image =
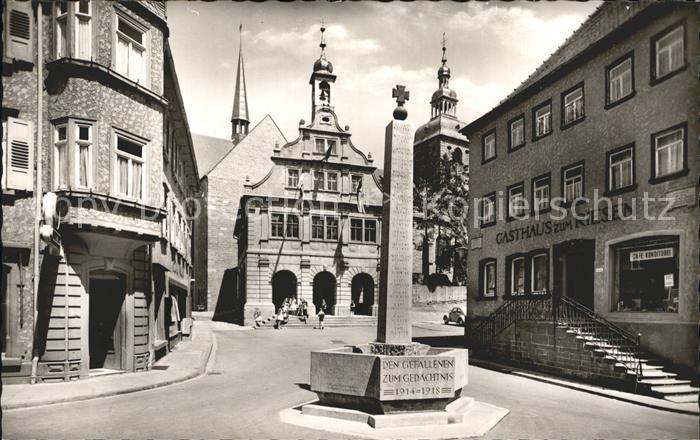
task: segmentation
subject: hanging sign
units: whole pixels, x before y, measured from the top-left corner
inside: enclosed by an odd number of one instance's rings
[[[674,285],[674,274],[665,274],[664,277],[664,287],[667,288],[672,288]]]
[[[659,259],[672,258],[674,255],[673,248],[663,248],[661,249],[648,250],[640,251],[635,251],[630,253],[630,262],[639,261],[652,260]]]

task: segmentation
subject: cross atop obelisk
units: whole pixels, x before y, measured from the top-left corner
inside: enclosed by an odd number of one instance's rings
[[[402,85],[396,85],[391,94],[397,101],[398,106],[394,111],[394,120],[386,127],[385,144],[384,180],[383,185],[385,203],[383,207],[380,273],[379,308],[377,342],[396,347],[388,349],[388,352],[402,351],[401,346],[411,345],[411,325],[409,317],[412,289],[412,274],[413,168],[413,129],[411,124],[404,121],[408,113],[403,105],[409,98],[409,91]]]

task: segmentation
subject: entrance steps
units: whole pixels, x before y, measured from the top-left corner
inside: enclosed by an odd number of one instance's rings
[[[324,327],[372,327],[377,325],[377,318],[373,316],[365,316],[361,315],[345,316],[326,315],[324,321]],[[283,328],[311,328],[318,327],[318,316],[309,316],[308,320],[305,324],[297,315],[289,315],[287,323],[283,325]],[[274,328],[275,320],[273,315],[262,321],[264,323],[258,328]]]

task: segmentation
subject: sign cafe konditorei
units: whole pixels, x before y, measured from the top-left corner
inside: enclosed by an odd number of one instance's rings
[[[500,232],[496,235],[496,243],[500,245],[505,243],[558,233],[598,224],[627,218],[634,211],[630,204],[624,203],[617,209],[609,209],[603,208],[598,211],[592,210],[586,213],[578,213],[572,218],[567,218],[560,220],[547,220],[540,223]]]

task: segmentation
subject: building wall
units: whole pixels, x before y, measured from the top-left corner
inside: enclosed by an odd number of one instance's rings
[[[120,273],[125,277],[127,290],[122,311],[124,344],[123,368],[132,371],[142,371],[150,368],[152,347],[151,272],[152,242],[160,238],[163,200],[163,158],[165,101],[162,97],[164,90],[164,61],[166,24],[163,5],[154,1],[149,5],[92,2],[92,59],[99,67],[55,56],[54,4],[44,4],[43,26],[44,40],[37,43],[36,16],[31,11],[32,61],[26,62],[3,58],[3,121],[13,117],[32,122],[35,131],[37,114],[36,79],[37,47],[41,47],[45,64],[45,93],[43,98],[42,145],[41,155],[43,191],[56,191],[60,201],[62,221],[58,231],[61,237],[60,244],[47,246],[42,242],[37,307],[38,323],[34,323],[34,287],[31,281],[34,205],[33,192],[4,191],[2,199],[4,220],[2,226],[4,255],[20,249],[30,258],[25,262],[26,288],[21,296],[9,289],[10,302],[20,312],[17,327],[10,329],[13,345],[9,369],[3,368],[3,381],[28,380],[33,355],[37,358],[36,378],[41,381],[73,380],[89,374],[89,280],[94,270]],[[92,123],[92,184],[89,192],[54,187],[54,123],[62,118],[84,119]],[[120,200],[112,183],[114,172],[115,128],[143,138],[145,158],[143,196],[139,201]],[[145,81],[139,85],[115,74],[113,46],[117,11],[146,27],[145,41],[148,72]],[[160,6],[152,10],[158,17],[150,17],[140,8]],[[21,3],[8,1],[8,9]],[[69,46],[73,33],[69,28]]]
[[[523,99],[514,99],[507,109],[471,127],[468,134],[472,144],[471,177],[471,196],[476,199],[494,191],[499,192],[498,212],[503,213],[506,198],[501,196],[511,184],[524,182],[525,198],[531,200],[531,178],[551,172],[551,196],[561,196],[561,168],[581,160],[585,161],[584,195],[592,200],[596,188],[601,198],[606,188],[606,152],[634,142],[636,189],[619,196],[622,202],[630,205],[637,200],[639,217],[643,215],[643,199],[645,194],[658,200],[650,205],[650,215],[659,217],[666,208],[668,197],[675,199],[673,209],[667,213],[676,220],[622,220],[593,224],[574,221],[548,226],[552,212],[539,219],[505,221],[502,214],[495,225],[480,229],[472,218],[470,222],[469,283],[469,311],[480,316],[486,316],[503,303],[506,287],[506,256],[538,249],[550,249],[549,290],[553,288],[553,245],[565,240],[595,239],[594,311],[623,327],[642,333],[642,344],[659,355],[689,366],[697,366],[697,356],[689,342],[694,339],[695,324],[700,317],[697,307],[700,277],[698,234],[700,219],[698,212],[697,178],[700,167],[697,158],[697,140],[700,130],[697,115],[700,111],[697,65],[692,62],[700,51],[698,39],[697,7],[687,5],[665,8],[651,20],[634,26],[631,34],[617,35],[612,43],[566,74]],[[612,299],[613,271],[609,247],[619,241],[656,234],[673,234],[680,237],[679,313],[639,312],[616,312]],[[651,134],[687,122],[687,149],[689,173],[663,183],[651,184]],[[689,64],[684,70],[657,84],[650,82],[650,43],[652,36],[681,20],[686,23],[686,58]],[[630,50],[634,50],[634,82],[636,93],[632,99],[605,110],[605,68]],[[585,120],[564,130],[560,128],[560,94],[581,81],[585,84]],[[497,258],[497,297],[491,301],[479,297],[479,261],[489,257]],[[553,133],[536,141],[532,139],[532,108],[551,97],[553,114]],[[507,122],[521,113],[525,113],[526,145],[510,154],[507,150]],[[483,134],[496,129],[497,159],[482,165],[481,141]],[[593,42],[594,36],[586,34],[577,36]],[[581,211],[598,209],[590,202]],[[516,232],[522,228],[532,228],[535,232]],[[477,212],[472,200],[471,213]]]
[[[236,296],[235,285],[229,282],[231,275],[238,267],[238,242],[234,238],[234,229],[238,214],[240,199],[243,195],[246,178],[251,182],[258,181],[266,175],[272,166],[271,156],[276,145],[282,145],[287,142],[270,116],[267,116],[252,129],[249,133],[207,176],[207,198],[206,203],[207,227],[207,266],[208,308],[217,316],[229,309],[224,298],[220,304],[219,296]]]

